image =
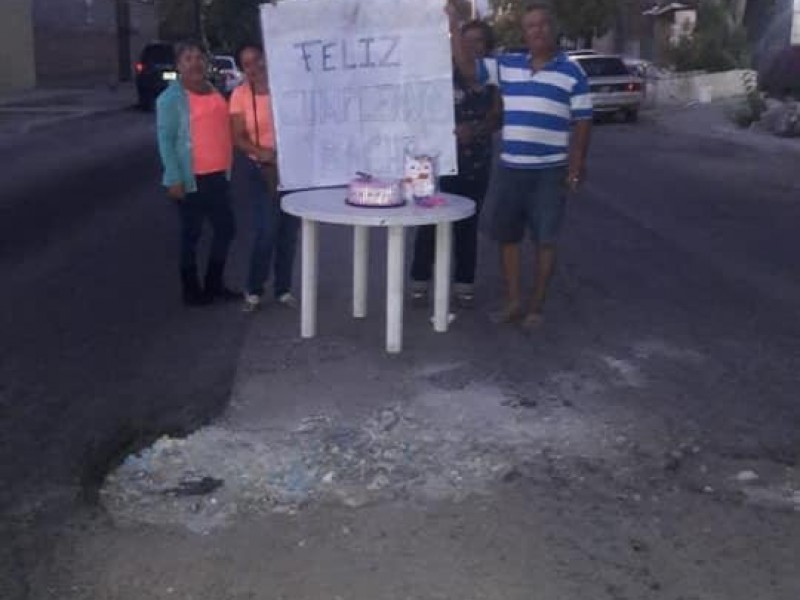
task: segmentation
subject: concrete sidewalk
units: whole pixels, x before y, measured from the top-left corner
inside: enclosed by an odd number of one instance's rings
[[[12,135],[29,133],[34,130],[54,125],[69,120],[122,110],[133,107],[137,101],[133,83],[124,83],[113,86],[108,85],[82,89],[38,89],[0,96],[0,135]]]

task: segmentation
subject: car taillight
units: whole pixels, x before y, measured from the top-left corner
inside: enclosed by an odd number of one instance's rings
[[[627,87],[627,91],[631,92],[635,92],[640,91],[642,87],[640,83],[629,83]]]
[[[134,66],[136,74],[141,74],[144,70],[144,64],[140,62],[136,62]]]

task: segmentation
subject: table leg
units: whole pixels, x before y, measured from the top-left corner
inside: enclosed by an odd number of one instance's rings
[[[452,239],[452,222],[437,224],[434,286],[434,330],[439,333],[448,331],[449,317],[450,285],[451,273]]]
[[[302,260],[301,303],[301,338],[313,338],[316,334],[317,316],[318,266],[318,223],[308,219],[302,219]]]
[[[353,279],[353,314],[354,318],[365,318],[367,314],[368,282],[369,242],[369,228],[365,226],[354,226]]]
[[[399,353],[402,349],[402,332],[405,267],[405,243],[404,236],[405,230],[403,226],[389,226],[388,231],[387,276],[387,336],[386,347],[388,353]]]

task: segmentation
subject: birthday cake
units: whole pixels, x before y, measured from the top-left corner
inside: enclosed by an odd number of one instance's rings
[[[346,203],[354,206],[384,208],[401,206],[405,204],[400,181],[379,179],[367,176],[362,176],[351,181],[348,187]]]

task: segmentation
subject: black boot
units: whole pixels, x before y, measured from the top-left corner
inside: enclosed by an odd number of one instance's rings
[[[211,300],[203,291],[200,286],[197,275],[196,268],[186,268],[181,270],[182,294],[184,306],[202,306],[210,304]]]
[[[210,300],[237,301],[243,298],[242,293],[231,290],[224,285],[223,280],[223,275],[225,263],[217,261],[209,261],[206,273],[204,286],[205,294]]]

